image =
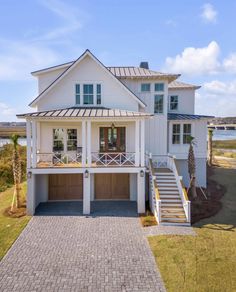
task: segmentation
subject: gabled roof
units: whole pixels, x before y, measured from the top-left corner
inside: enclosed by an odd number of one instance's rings
[[[194,90],[201,88],[201,86],[197,86],[197,85],[190,84],[178,81],[171,81],[173,82],[169,83],[168,88],[171,89],[196,89]]]
[[[208,119],[212,119],[213,117],[213,116],[197,115],[184,114],[172,113],[168,113],[168,120],[193,120]]]
[[[78,59],[70,64],[52,83],[35,98],[29,105],[30,106],[34,106],[36,103],[38,101],[47,93],[69,73],[73,68],[87,56],[89,56],[102,68],[109,74],[111,75],[114,80],[128,92],[130,96],[134,98],[142,107],[145,107],[146,106],[144,102],[137,96],[126,86],[113,74],[88,50],[86,50]]]
[[[145,117],[149,117],[153,115],[148,113],[142,112],[128,111],[126,110],[114,109],[102,107],[90,107],[92,108],[84,107],[71,107],[69,108],[65,108],[61,109],[51,110],[37,112],[22,114],[17,115],[18,118],[121,118],[128,117],[126,118]]]

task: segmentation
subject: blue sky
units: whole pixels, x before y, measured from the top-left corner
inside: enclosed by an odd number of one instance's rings
[[[16,121],[15,114],[32,110],[26,106],[37,95],[37,80],[30,75],[31,71],[76,59],[85,49],[89,49],[106,65],[131,65],[138,66],[141,61],[149,61],[150,69],[178,73],[182,74],[181,80],[203,86],[197,91],[196,102],[196,113],[220,116],[236,116],[236,39],[233,34],[236,26],[236,1],[231,0],[223,1],[178,0],[180,1],[138,0],[27,0],[22,1],[14,0],[0,0],[0,121]]]

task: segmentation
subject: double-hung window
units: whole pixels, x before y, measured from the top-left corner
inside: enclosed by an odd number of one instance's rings
[[[155,91],[162,92],[164,91],[164,83],[155,83],[154,87]]]
[[[93,93],[94,91],[93,84],[83,84],[83,104],[90,105],[94,103],[94,93]]]
[[[142,83],[141,86],[141,92],[150,92],[151,88],[151,84],[149,83]]]
[[[80,84],[76,84],[75,87],[76,101],[76,105],[79,105],[80,103]]]
[[[179,124],[173,124],[172,129],[172,144],[180,144],[181,127],[181,125]]]
[[[170,110],[173,111],[178,110],[178,96],[176,95],[172,95],[174,96],[170,96]]]
[[[58,129],[53,129],[53,152],[59,152],[64,151],[64,129],[60,128],[56,128]]]
[[[191,133],[191,124],[183,124],[183,144],[188,144],[190,143]]]
[[[67,151],[76,151],[77,149],[77,129],[67,129]]]
[[[154,96],[154,113],[160,114],[163,113],[164,103],[164,95],[158,95],[160,94]]]

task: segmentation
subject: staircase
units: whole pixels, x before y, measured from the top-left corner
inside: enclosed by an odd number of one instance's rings
[[[179,192],[175,176],[172,170],[168,168],[159,168],[154,170],[155,172],[155,179],[159,194],[161,202],[160,207],[161,219],[159,223],[162,225],[191,225],[187,221],[181,198]]]

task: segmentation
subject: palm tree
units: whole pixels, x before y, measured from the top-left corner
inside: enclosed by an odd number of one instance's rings
[[[17,208],[21,207],[20,206],[20,193],[21,187],[20,189],[21,177],[21,161],[20,157],[18,139],[19,139],[19,135],[13,134],[10,139],[13,145],[12,164],[13,169],[14,185],[14,191],[11,208],[11,211],[13,211],[14,207]]]
[[[196,169],[195,156],[193,147],[194,143],[194,137],[190,136],[189,139],[189,145],[188,162],[188,171],[190,179],[190,190],[193,197],[193,198],[197,198],[196,183]]]
[[[212,147],[213,149],[212,141],[213,133],[213,129],[208,129],[208,165],[211,166],[212,166],[212,155],[213,157],[212,152]]]

